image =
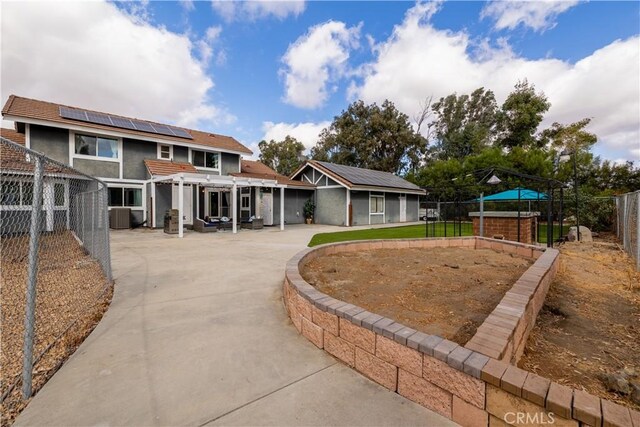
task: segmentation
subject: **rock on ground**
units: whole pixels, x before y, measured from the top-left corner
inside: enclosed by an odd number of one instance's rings
[[[593,238],[591,230],[584,226],[580,226],[580,241],[585,242],[592,242]],[[573,226],[574,227],[570,227],[567,237],[568,241],[572,242],[577,240],[577,227]]]

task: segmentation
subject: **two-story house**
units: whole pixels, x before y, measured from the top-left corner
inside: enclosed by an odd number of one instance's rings
[[[145,225],[149,227],[162,227],[164,214],[169,209],[179,209],[182,226],[189,227],[197,219],[231,217],[233,222],[252,216],[263,218],[265,225],[304,223],[304,203],[311,198],[316,203],[315,223],[352,226],[353,225],[416,221],[418,217],[418,201],[424,190],[390,173],[312,161],[305,162],[290,178],[280,175],[260,162],[243,160],[242,155],[252,155],[252,151],[232,137],[11,95],[2,109],[3,118],[14,122],[14,129],[3,130],[3,136],[89,175],[100,179],[108,185],[109,209],[122,207],[131,209],[133,225]]]
[[[13,121],[15,129],[3,133],[17,139],[27,147],[104,181],[108,187],[110,207],[126,207],[131,209],[133,223],[156,227],[162,226],[162,217],[167,209],[178,208],[177,186],[152,179],[179,173],[202,174],[210,177],[242,175],[241,156],[253,154],[247,147],[231,137],[84,109],[11,95],[2,110],[3,119]],[[207,186],[186,182],[183,197],[184,225],[191,225],[194,217],[231,217],[229,189],[213,185]],[[256,212],[256,194],[270,192],[270,187],[258,190],[251,188],[239,188],[238,213],[247,216]]]

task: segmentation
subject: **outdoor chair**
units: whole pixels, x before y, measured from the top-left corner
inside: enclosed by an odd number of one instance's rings
[[[212,222],[206,221],[203,220],[199,218],[195,218],[194,221],[193,225],[193,229],[196,231],[205,233],[208,232],[215,232],[218,230],[218,226],[219,222],[217,221]]]
[[[254,230],[261,229],[264,227],[264,222],[262,218],[255,218],[253,215],[252,217],[246,218],[242,218],[241,221],[241,228],[244,229],[250,229]]]

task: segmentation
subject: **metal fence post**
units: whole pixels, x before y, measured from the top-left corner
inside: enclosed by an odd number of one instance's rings
[[[640,192],[636,192],[637,212],[636,211],[637,216],[636,227],[636,269],[640,272]]]
[[[108,199],[107,188],[103,186],[102,187],[103,213],[103,222],[105,243],[104,246],[105,246],[106,252],[110,254],[109,226],[109,218]],[[105,274],[109,282],[113,281],[112,280],[112,273],[111,269],[110,256],[105,262]]]
[[[27,284],[25,324],[23,353],[22,392],[23,399],[31,398],[32,390],[33,350],[34,341],[35,319],[36,295],[38,263],[38,254],[40,231],[40,223],[43,192],[43,166],[42,159],[38,156],[34,156],[35,164],[34,177],[33,198],[31,216],[28,261],[28,280]]]

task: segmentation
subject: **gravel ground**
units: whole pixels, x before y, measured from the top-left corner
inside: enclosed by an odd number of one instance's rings
[[[87,255],[69,231],[44,234],[40,239],[34,351],[34,390],[38,390],[74,351],[100,320],[110,301],[112,288],[103,274],[98,262]],[[17,415],[28,403],[21,400],[20,396],[25,307],[26,297],[28,236],[3,237],[1,242],[0,321],[0,363],[2,367],[0,374],[0,394],[4,399],[0,406],[1,426],[10,425]]]

